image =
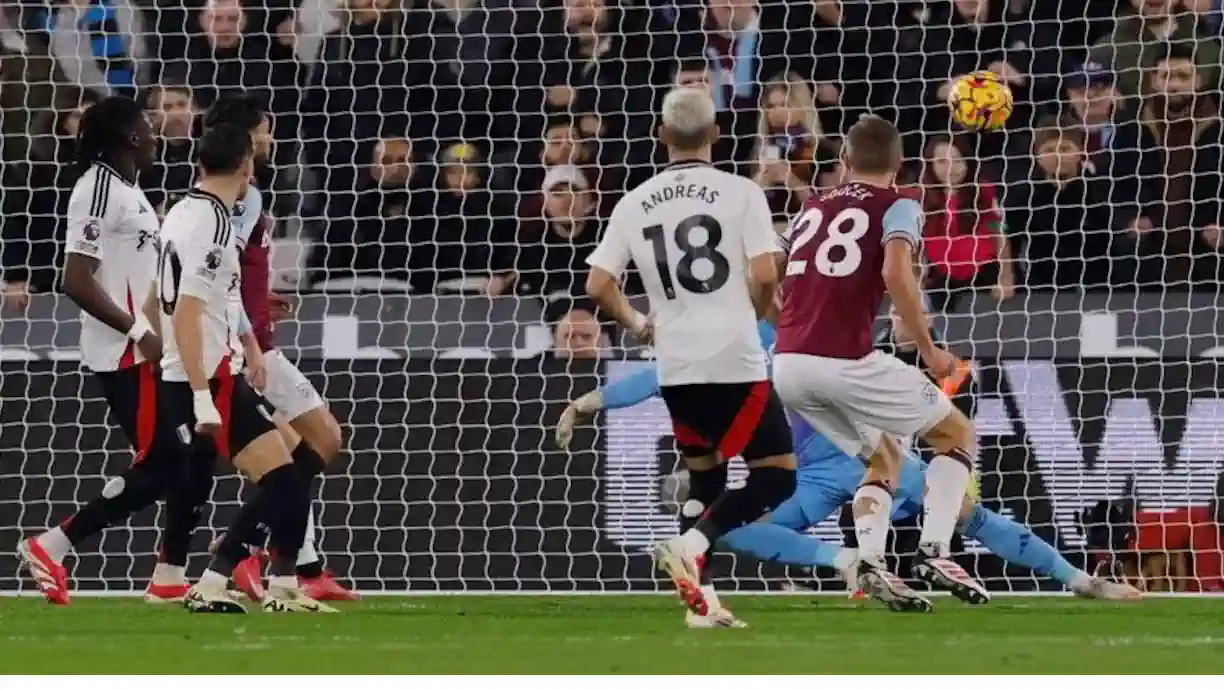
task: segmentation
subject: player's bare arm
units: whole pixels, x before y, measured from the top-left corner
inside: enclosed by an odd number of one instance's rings
[[[897,237],[886,240],[882,275],[886,288],[894,303],[898,318],[904,323],[906,330],[913,333],[915,344],[923,360],[934,375],[941,378],[951,374],[955,367],[955,357],[936,345],[924,325],[926,318],[921,299],[921,292],[914,274],[913,254],[914,246],[907,237]]]
[[[63,286],[64,292],[84,311],[117,332],[124,334],[138,346],[146,359],[155,361],[161,356],[162,344],[159,335],[154,331],[150,320],[141,311],[131,315],[114,302],[98,282],[95,275],[100,265],[100,259],[80,253],[70,252],[65,256]]]
[[[220,430],[221,418],[212,401],[208,374],[204,371],[203,360],[202,328],[201,321],[204,313],[205,305],[202,299],[184,293],[180,295],[172,316],[172,326],[184,369],[194,395],[194,407],[196,411],[196,431],[203,433],[214,433]]]
[[[591,267],[586,283],[586,292],[597,305],[603,311],[616,322],[640,339],[649,340],[650,328],[649,319],[630,304],[619,285],[619,278],[599,267]]]

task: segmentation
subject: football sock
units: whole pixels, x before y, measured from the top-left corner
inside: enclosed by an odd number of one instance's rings
[[[264,520],[269,526],[269,542],[275,554],[270,572],[275,575],[291,575],[295,572],[298,555],[303,543],[310,506],[308,492],[309,484],[291,462],[266,474],[260,483],[261,493],[268,495],[266,503],[269,508],[265,514],[270,516]]]
[[[948,453],[935,456],[929,464],[926,474],[926,494],[923,500],[923,521],[919,544],[923,551],[943,557],[949,555],[951,538],[959,517],[971,476],[972,460],[963,450],[955,449]]]
[[[836,567],[841,548],[815,537],[809,536],[776,524],[757,522],[743,526],[728,533],[719,540],[718,547],[753,556],[761,560],[799,566],[815,566]]]
[[[294,463],[299,469],[303,475],[311,478],[324,472],[326,468],[326,464],[320,455],[316,452],[304,441],[300,441],[292,451],[291,455]]]
[[[874,564],[881,564],[885,556],[888,532],[890,527],[893,498],[891,487],[887,483],[880,481],[870,481],[860,486],[856,492],[853,501],[855,533],[861,558]]]
[[[975,505],[963,530],[964,535],[978,540],[992,552],[1008,562],[1025,566],[1042,575],[1050,577],[1071,588],[1083,572],[1069,563],[1057,550],[1024,526],[979,505]]]
[[[159,562],[179,567],[186,566],[191,546],[191,539],[201,519],[204,507],[212,493],[217,456],[211,447],[200,449],[193,448],[185,479],[166,497],[165,520],[159,551]]]
[[[295,564],[296,575],[308,578],[314,578],[322,575],[322,567],[315,546],[315,524],[312,506],[307,511],[307,521],[302,543]],[[306,442],[302,441],[292,451],[293,462],[306,486],[309,494],[314,494],[313,478],[325,471],[326,463]]]
[[[693,527],[705,512],[719,497],[726,489],[728,473],[727,463],[721,463],[715,468],[698,471],[689,469],[689,483],[687,499],[682,505],[679,512],[680,528],[682,533]]]
[[[157,562],[150,582],[156,585],[176,585],[186,583],[186,567],[173,565],[163,562]]]
[[[76,546],[89,537],[114,524],[124,521],[131,515],[152,504],[177,482],[176,465],[172,465],[166,458],[147,459],[134,465],[105,484],[102,493],[58,527],[71,546]],[[48,542],[55,546],[60,558],[67,552],[55,536],[48,536]],[[40,539],[39,543],[47,550],[47,544]],[[48,549],[49,554],[56,558],[56,553]]]
[[[66,535],[62,526],[58,526],[40,535],[36,540],[49,556],[57,562],[61,562],[63,559],[72,548],[72,543]]]
[[[228,585],[229,578],[229,574],[224,574],[210,568],[203,572],[196,586],[198,589],[212,593],[223,593]]]
[[[296,561],[296,575],[306,578],[315,578],[322,575],[323,571],[322,564],[315,548],[315,521],[312,507],[307,513],[307,525],[303,542]]]
[[[796,484],[796,470],[767,466],[750,468],[747,480],[742,488],[724,492],[692,530],[702,532],[707,541],[707,545],[732,530],[757,520],[764,514],[778,506],[793,494]]]

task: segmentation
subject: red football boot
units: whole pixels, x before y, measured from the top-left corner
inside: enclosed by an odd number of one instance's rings
[[[356,601],[360,599],[360,595],[353,591],[347,589],[333,578],[330,572],[325,570],[320,576],[311,578],[299,577],[298,581],[303,593],[314,600],[327,602],[342,601]]]
[[[37,586],[49,603],[57,605],[67,605],[71,602],[68,589],[66,568],[52,558],[35,538],[29,538],[18,545],[18,554],[23,566],[28,570]]]
[[[260,602],[264,599],[266,592],[263,582],[263,567],[267,554],[261,550],[257,550],[249,557],[238,563],[232,574],[232,580],[235,586],[240,590],[253,602]]]

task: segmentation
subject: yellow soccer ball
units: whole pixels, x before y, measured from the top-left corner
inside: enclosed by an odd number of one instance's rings
[[[994,130],[1003,126],[1013,111],[1013,96],[1009,87],[1003,79],[995,73],[987,71],[978,71],[963,76],[956,80],[948,95],[948,103],[954,122],[969,130]]]

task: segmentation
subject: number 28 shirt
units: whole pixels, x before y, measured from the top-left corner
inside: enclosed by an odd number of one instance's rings
[[[164,347],[162,365],[164,381],[181,382],[187,379],[171,317],[179,299],[185,294],[203,300],[204,306],[201,326],[203,370],[210,378],[219,375],[218,368],[238,345],[237,334],[241,305],[236,296],[239,288],[239,263],[237,247],[231,224],[231,211],[218,197],[199,189],[193,189],[168,212],[163,222],[161,256],[158,274],[158,284]]]
[[[586,262],[620,277],[631,260],[639,270],[650,302],[660,385],[755,382],[767,379],[766,354],[759,339],[756,313],[750,296],[748,264],[751,259],[779,250],[765,193],[751,180],[717,170],[702,162],[677,162],[624,196],[613,209],[602,241]]]

